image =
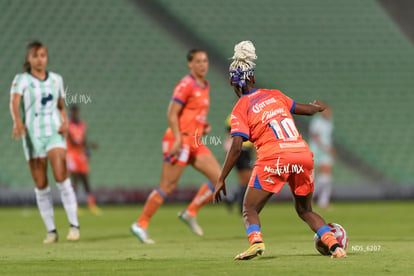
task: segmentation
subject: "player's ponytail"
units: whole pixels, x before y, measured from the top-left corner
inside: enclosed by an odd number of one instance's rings
[[[27,52],[24,64],[23,65],[23,71],[26,72],[30,71],[31,70],[31,66],[29,60],[28,62],[28,57],[30,53],[30,52],[33,48],[36,52],[39,48],[44,47],[46,47],[39,41],[33,41],[28,44],[27,44],[26,48]]]
[[[243,41],[235,45],[234,49],[233,62],[230,64],[229,71],[232,82],[233,85],[238,86],[241,91],[245,90],[246,86],[246,80],[250,80],[250,76],[254,76],[254,69],[256,64],[252,61],[258,58],[257,57],[255,51],[255,47],[251,41]]]

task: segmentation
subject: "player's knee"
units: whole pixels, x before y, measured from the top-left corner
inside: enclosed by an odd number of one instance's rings
[[[40,190],[44,189],[48,187],[48,183],[47,179],[37,179],[36,181],[35,179],[35,184],[36,188]]]
[[[306,216],[313,212],[311,207],[307,207],[309,208],[296,208],[296,211],[298,215],[301,219],[305,220]]]
[[[55,175],[55,181],[59,183],[64,182],[68,177],[67,173],[59,173]]]
[[[167,196],[171,194],[175,189],[177,184],[176,182],[163,182],[160,184],[160,188],[163,193]]]

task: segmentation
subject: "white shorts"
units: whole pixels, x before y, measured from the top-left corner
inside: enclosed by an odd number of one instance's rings
[[[21,140],[23,141],[23,146],[25,157],[27,161],[31,159],[39,158],[43,158],[47,156],[48,151],[54,148],[61,148],[66,149],[66,140],[61,134],[57,133],[50,135],[52,136],[38,137],[33,137],[31,133],[27,133],[25,137]]]
[[[323,165],[327,165],[331,166],[334,164],[334,160],[332,156],[324,151],[321,150],[316,148],[317,149],[313,149],[315,166],[316,167]]]

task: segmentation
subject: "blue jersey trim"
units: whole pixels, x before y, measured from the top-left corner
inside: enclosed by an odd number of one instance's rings
[[[253,89],[248,92],[244,94],[243,93],[241,97],[251,94],[257,91],[259,89],[255,88]]]
[[[290,113],[294,113],[295,108],[296,104],[296,101],[293,101],[292,108],[291,106]]]
[[[241,132],[233,132],[235,133],[231,133],[231,137],[238,136],[240,136],[247,140],[249,139],[249,135],[245,133]]]
[[[177,98],[172,98],[171,100],[179,103],[183,105],[185,104],[183,101]]]

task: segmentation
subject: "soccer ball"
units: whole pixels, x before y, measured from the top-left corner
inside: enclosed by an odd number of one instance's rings
[[[345,229],[340,225],[336,223],[329,223],[328,226],[329,226],[332,233],[333,233],[337,240],[340,246],[344,249],[346,249],[348,244],[348,238]],[[329,253],[329,248],[321,241],[317,234],[314,235],[314,240],[315,248],[323,255],[331,255],[330,251]]]

